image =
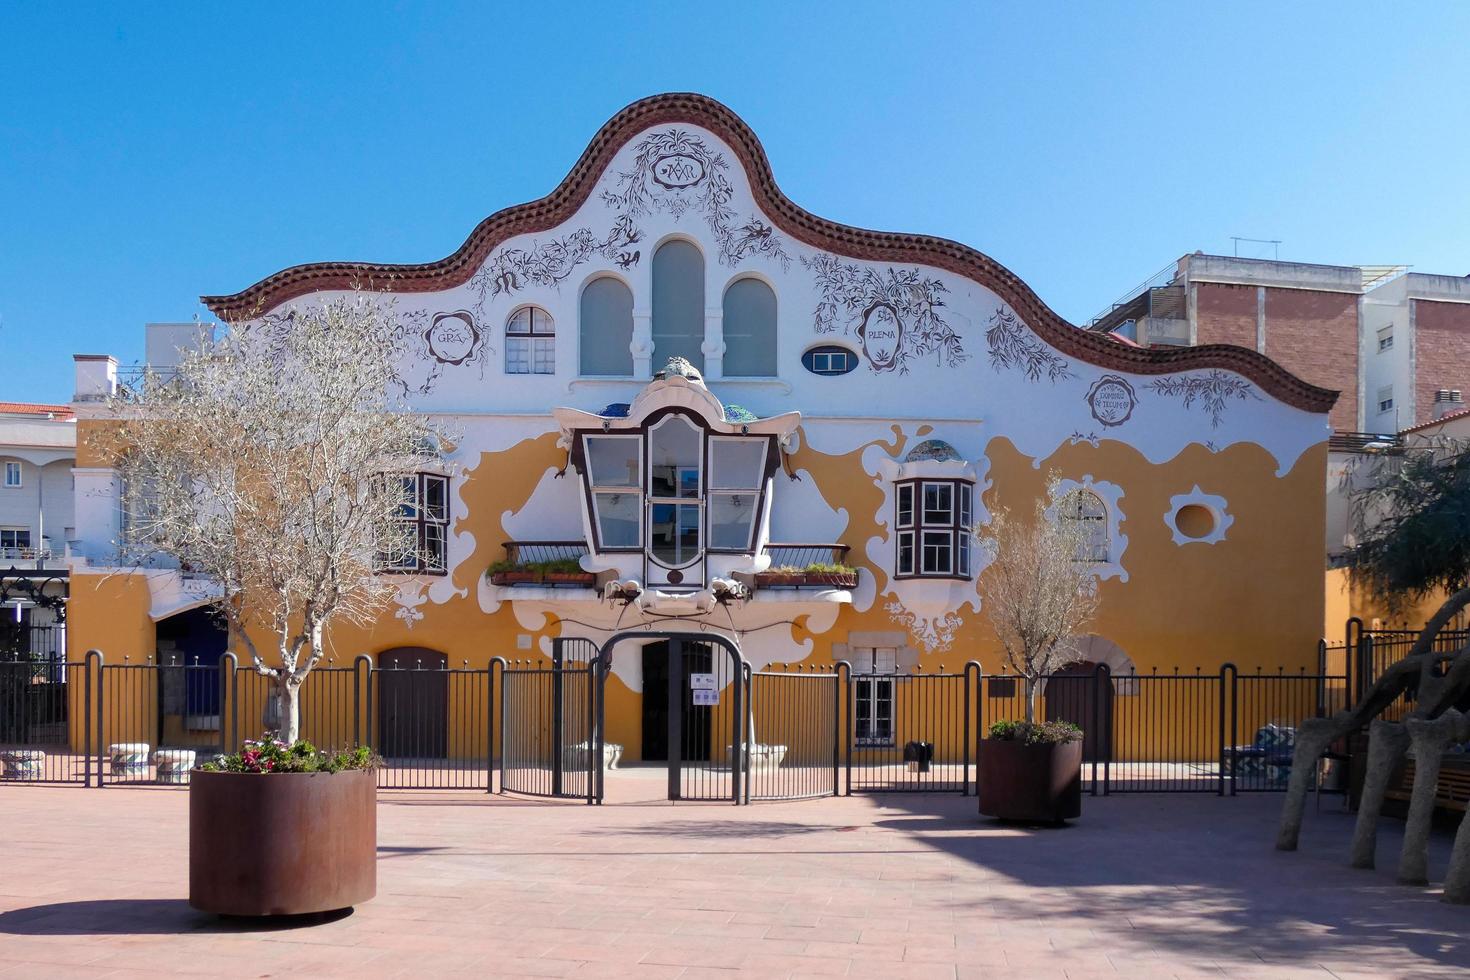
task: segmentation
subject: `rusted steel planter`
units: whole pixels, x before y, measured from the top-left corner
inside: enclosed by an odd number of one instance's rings
[[[190,906],[206,912],[245,916],[304,914],[343,909],[371,900],[376,894],[376,775],[371,769],[331,773],[252,774],[194,771],[190,783]]]
[[[1058,823],[1081,816],[1081,781],[1082,741],[1034,746],[1010,740],[984,739],[980,744],[977,770],[979,814],[1004,820]]]

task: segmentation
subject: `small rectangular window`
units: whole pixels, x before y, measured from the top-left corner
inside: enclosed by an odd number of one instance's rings
[[[914,535],[912,531],[898,533],[897,540],[897,575],[914,575]]]
[[[29,549],[31,545],[30,528],[14,527],[0,528],[0,552],[7,552],[13,549]],[[13,555],[0,555],[0,557],[16,557]]]
[[[923,536],[921,562],[921,570],[922,574],[947,575],[952,574],[953,566],[953,532],[945,531],[924,531]]]
[[[913,504],[914,488],[912,484],[902,484],[897,487],[897,527],[902,528],[913,526]]]
[[[1391,324],[1390,326],[1377,331],[1378,352],[1384,352],[1393,348],[1393,330]]]
[[[953,524],[953,485],[948,483],[924,483],[923,488],[923,513],[922,520],[925,525],[944,525],[948,526]]]
[[[1394,405],[1394,397],[1392,385],[1382,387],[1378,390],[1377,397],[1378,410],[1380,413],[1387,412],[1393,409]]]
[[[532,341],[533,348],[532,367],[532,374],[555,374],[555,342],[553,338],[536,337]]]
[[[971,559],[972,541],[969,532],[963,529],[959,532],[958,549],[958,574],[968,579],[971,575]]]
[[[973,487],[969,484],[963,484],[959,485],[960,507],[959,524],[961,528],[969,528],[973,522]]]
[[[20,462],[12,461],[7,461],[5,465],[4,486],[8,488],[20,488],[22,485],[22,466]]]

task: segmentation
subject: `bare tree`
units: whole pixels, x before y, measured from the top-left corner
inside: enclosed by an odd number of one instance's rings
[[[412,518],[418,506],[416,472],[443,470],[439,433],[427,418],[412,413],[394,397],[397,350],[392,309],[370,293],[355,293],[237,327],[214,343],[185,354],[175,373],[148,376],[138,389],[118,395],[111,405],[120,427],[93,437],[119,473],[122,497],[121,563],[136,566],[158,565],[160,557],[207,582],[234,648],[275,684],[266,724],[290,743],[299,735],[299,688],[324,655],[323,634],[333,622],[371,623],[397,588],[394,580],[374,573],[381,567],[413,567],[422,547]]]
[[[1065,518],[1075,492],[1062,494],[1057,478],[1050,478],[1047,497],[1037,501],[1032,521],[1023,524],[1003,509],[991,521],[987,545],[994,557],[979,579],[984,612],[1003,648],[1008,666],[1026,680],[1026,722],[1035,722],[1042,677],[1082,658],[1070,641],[1094,616],[1098,602],[1095,573],[1088,558],[1090,533],[1083,523]]]

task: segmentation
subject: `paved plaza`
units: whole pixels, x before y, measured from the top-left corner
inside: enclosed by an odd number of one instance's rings
[[[1086,800],[1083,819],[1070,829],[1017,829],[980,821],[973,798],[895,795],[747,806],[655,803],[656,778],[610,775],[609,806],[526,803],[478,793],[381,794],[379,897],[350,914],[312,925],[225,922],[187,908],[187,793],[165,788],[0,788],[0,977],[300,976],[434,976],[456,973],[566,977],[847,976],[900,977],[1462,977],[1470,966],[1470,910],[1440,904],[1434,891],[1393,883],[1400,824],[1385,821],[1378,872],[1349,871],[1342,863],[1352,820],[1324,798],[1322,812],[1309,814],[1300,853],[1280,854],[1270,848],[1280,796],[1119,796]],[[1432,867],[1442,873],[1450,835],[1439,833]],[[269,847],[269,834],[290,828],[266,828],[241,846]]]

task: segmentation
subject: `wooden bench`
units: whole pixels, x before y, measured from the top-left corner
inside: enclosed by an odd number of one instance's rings
[[[1437,808],[1464,811],[1470,808],[1470,754],[1457,753],[1444,756],[1442,762],[1435,793],[1435,804]],[[1397,779],[1392,782],[1391,787],[1386,794],[1387,798],[1408,802],[1411,798],[1415,769],[1413,761],[1409,760],[1402,765]]]

